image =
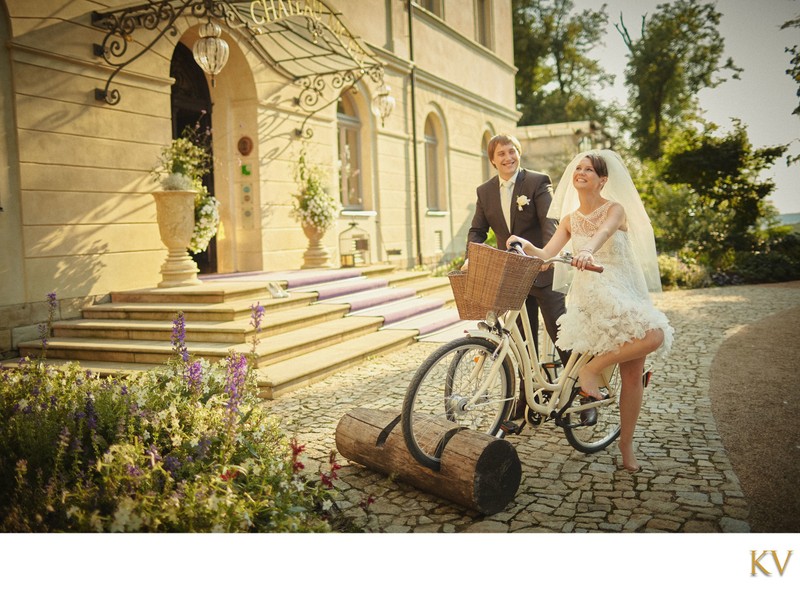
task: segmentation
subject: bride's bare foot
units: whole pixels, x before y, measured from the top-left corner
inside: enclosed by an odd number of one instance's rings
[[[620,441],[618,445],[622,456],[623,468],[632,473],[640,471],[641,467],[636,458],[634,451],[633,443],[624,444]]]
[[[599,390],[601,379],[600,375],[589,371],[585,366],[578,371],[578,376],[580,387],[583,393],[594,399],[599,400],[603,399],[603,398]]]

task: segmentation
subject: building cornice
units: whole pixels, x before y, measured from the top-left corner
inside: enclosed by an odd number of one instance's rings
[[[472,107],[492,113],[497,116],[518,121],[522,114],[517,110],[488,100],[483,96],[459,86],[454,83],[432,73],[417,66],[415,70],[417,77],[417,82],[425,87],[447,93],[467,103]],[[368,44],[372,50],[376,52],[383,61],[387,71],[391,72],[404,77],[410,74],[413,66],[411,62],[392,53],[380,47]]]

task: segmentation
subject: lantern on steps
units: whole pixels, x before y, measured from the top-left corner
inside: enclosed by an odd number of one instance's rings
[[[359,227],[355,221],[349,223],[349,227],[339,235],[339,242],[340,264],[342,268],[370,265],[370,253],[369,236],[367,232]]]

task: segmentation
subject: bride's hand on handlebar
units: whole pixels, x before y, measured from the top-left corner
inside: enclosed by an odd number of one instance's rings
[[[582,250],[577,254],[573,257],[572,264],[575,267],[583,271],[587,266],[591,267],[595,265],[594,257],[591,251],[587,250]]]

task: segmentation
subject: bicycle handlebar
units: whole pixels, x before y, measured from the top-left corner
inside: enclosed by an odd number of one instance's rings
[[[563,263],[573,265],[573,261],[574,259],[571,253],[567,252],[563,252],[558,255],[544,261],[544,263]],[[521,255],[525,255],[526,257],[530,257],[523,251],[521,243],[514,241],[510,246],[509,251],[513,251]],[[604,270],[603,266],[594,264],[587,264],[583,269],[599,273],[602,273]]]

